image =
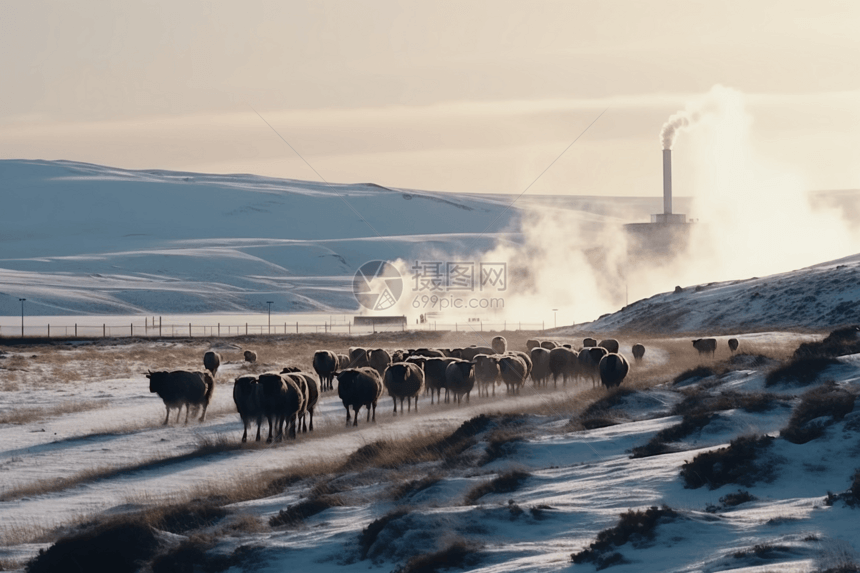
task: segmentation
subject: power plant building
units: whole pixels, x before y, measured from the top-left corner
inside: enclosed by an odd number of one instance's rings
[[[690,224],[686,219],[686,215],[673,213],[672,196],[672,180],[671,149],[663,149],[663,213],[651,214],[651,223],[636,223],[624,225],[628,238],[628,255],[635,258],[640,255],[650,258],[669,258],[674,254],[686,249],[689,238]]]

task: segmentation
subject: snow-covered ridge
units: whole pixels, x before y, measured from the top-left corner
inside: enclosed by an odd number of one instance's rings
[[[623,331],[649,333],[727,333],[791,328],[828,329],[841,325],[860,322],[860,254],[794,271],[761,278],[688,286],[635,302],[617,312],[569,330],[587,330],[597,332]]]

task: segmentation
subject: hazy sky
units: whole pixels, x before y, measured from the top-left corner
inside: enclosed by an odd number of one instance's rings
[[[529,192],[613,195],[660,195],[661,189],[660,128],[668,116],[718,83],[744,93],[752,119],[753,146],[764,158],[793,170],[809,189],[860,188],[860,1],[720,1],[398,2],[391,1],[279,2],[148,1],[144,2],[16,2],[0,1],[0,158],[70,159],[122,167],[253,173],[301,179],[317,178],[253,111],[257,109],[328,181],[361,182],[435,190],[519,193],[607,107],[606,113]],[[676,190],[681,195],[696,181],[680,135],[675,146]]]

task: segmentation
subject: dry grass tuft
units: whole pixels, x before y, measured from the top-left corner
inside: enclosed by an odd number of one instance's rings
[[[442,476],[433,474],[420,479],[402,483],[394,488],[392,491],[392,497],[395,501],[399,501],[429,488],[442,480]]]
[[[668,443],[676,442],[696,432],[700,431],[712,421],[715,416],[713,413],[701,413],[699,414],[689,414],[684,416],[681,422],[675,425],[664,429],[657,433],[646,445],[633,448],[631,458],[638,458],[669,453],[677,451],[669,446]]]
[[[451,434],[446,436],[440,433],[427,433],[396,440],[382,440],[366,444],[351,454],[340,469],[341,472],[362,470],[370,467],[391,469],[424,462],[443,461],[451,467],[462,462],[459,457],[463,452],[478,443],[477,436],[493,428],[514,424],[522,418],[516,415],[492,415],[482,414],[465,422]],[[514,438],[511,433],[507,438],[510,443]]]
[[[380,534],[388,524],[401,518],[409,514],[411,510],[410,508],[398,508],[375,520],[363,529],[359,538],[360,558],[362,560],[367,559],[369,553],[373,545],[377,540]]]
[[[211,526],[227,516],[227,510],[206,500],[197,500],[192,502],[162,506],[157,506],[147,509],[141,517],[147,523],[161,530],[176,534],[181,534]]]
[[[711,394],[705,391],[693,390],[688,390],[684,392],[686,396],[681,402],[675,405],[672,411],[672,415],[694,416],[735,409],[740,409],[753,413],[768,411],[780,405],[784,405],[789,402],[788,398],[771,393],[724,391],[717,394]]]
[[[609,417],[594,417],[580,420],[571,420],[568,426],[575,431],[592,430],[616,425],[622,422],[622,420]]]
[[[6,490],[0,494],[0,501],[7,501],[66,490],[85,483],[90,483],[124,474],[182,463],[187,461],[220,453],[242,449],[241,444],[228,440],[223,434],[214,437],[204,436],[200,438],[199,445],[194,451],[174,456],[152,458],[144,461],[126,465],[114,466],[102,466],[91,468],[67,477],[42,480],[11,488]]]
[[[8,522],[0,523],[0,546],[5,547],[10,547],[27,543],[46,543],[54,540],[57,536],[57,528],[33,522],[28,523],[14,522]]]
[[[764,544],[758,544],[747,550],[741,550],[733,553],[733,558],[740,559],[750,557],[754,557],[758,559],[767,560],[772,560],[785,557],[794,551],[789,546],[773,545],[765,542]]]
[[[228,529],[235,532],[255,534],[269,530],[267,527],[259,517],[251,514],[240,514],[231,517],[228,527]]]
[[[205,536],[192,536],[175,547],[156,557],[152,562],[151,568],[153,573],[190,573],[198,571],[209,573],[225,571],[233,567],[241,567],[244,571],[243,565],[257,565],[261,548],[257,547],[241,546],[237,548],[229,555],[209,552],[216,545],[215,541]]]
[[[457,540],[449,544],[444,548],[436,552],[416,556],[412,558],[403,566],[393,571],[393,573],[435,573],[441,570],[455,568],[463,569],[477,565],[480,561],[480,555],[478,551],[478,546],[461,540]]]
[[[442,457],[438,446],[445,439],[442,433],[434,432],[415,435],[399,439],[389,439],[372,442],[361,447],[349,455],[338,471],[342,472],[357,471],[369,468],[382,468],[393,469],[412,464],[438,460]]]
[[[829,491],[825,501],[826,505],[831,506],[836,501],[841,499],[843,501],[850,507],[854,508],[860,506],[860,469],[856,469],[851,478],[852,482],[848,490],[839,494],[834,494]]]
[[[625,398],[636,393],[636,390],[626,387],[617,387],[609,391],[602,397],[590,404],[583,412],[581,416],[584,419],[605,416],[609,410],[622,404]]]
[[[464,499],[464,505],[475,505],[480,498],[491,493],[511,493],[519,489],[526,480],[532,474],[519,470],[512,470],[499,475],[492,480],[481,483],[471,489],[466,495]]]
[[[676,376],[672,381],[672,385],[677,386],[692,381],[696,381],[705,378],[717,375],[717,373],[713,368],[706,366],[697,366],[697,367],[689,369]]]
[[[517,444],[523,441],[522,430],[514,429],[507,427],[501,427],[492,431],[487,438],[487,444],[484,456],[480,463],[482,466],[498,459],[509,456],[514,454]]]
[[[720,503],[727,507],[734,507],[746,503],[758,500],[755,496],[751,495],[748,491],[742,490],[738,490],[738,492],[727,494],[719,499]]]
[[[706,511],[713,513],[757,500],[758,499],[747,491],[739,489],[736,493],[730,493],[719,498],[720,505],[707,504]]]
[[[22,569],[24,566],[24,562],[7,559],[0,559],[0,571],[16,571]]]
[[[93,410],[103,408],[110,406],[109,400],[92,400],[90,401],[75,401],[63,403],[51,406],[39,407],[17,408],[13,410],[0,414],[0,424],[24,424],[43,419],[56,417],[60,415]]]
[[[286,526],[294,527],[300,524],[307,518],[333,507],[339,507],[345,505],[343,499],[335,495],[327,495],[329,496],[312,497],[280,511],[277,516],[273,516],[269,521],[269,525],[273,527]]]

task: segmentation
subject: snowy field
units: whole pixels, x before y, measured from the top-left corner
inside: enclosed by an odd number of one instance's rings
[[[860,377],[860,355],[852,353],[811,366],[791,363],[797,345],[821,340],[836,325],[860,323],[860,255],[778,275],[681,288],[638,301],[588,324],[543,331],[542,336],[580,346],[584,335],[615,336],[633,366],[620,391],[608,392],[585,380],[543,388],[528,382],[521,394],[472,395],[467,404],[432,404],[422,396],[419,410],[394,417],[389,397],[380,401],[375,421],[348,428],[336,391],[322,395],[313,430],[285,443],[240,443],[242,428],[231,396],[234,378],[295,365],[308,372],[316,349],[452,347],[487,344],[491,333],[480,330],[351,333],[353,272],[368,259],[407,260],[428,252],[481,252],[523,239],[519,226],[526,209],[561,210],[582,229],[646,218],[660,200],[525,197],[512,208],[510,196],[453,194],[386,188],[371,184],[330,185],[251,176],[124,170],[70,162],[0,161],[5,207],[0,213],[0,336],[0,566],[17,570],[59,539],[139,523],[155,543],[139,564],[143,571],[189,570],[189,561],[205,571],[434,571],[444,566],[485,573],[582,570],[645,571],[833,572],[859,570],[856,504],[860,503],[860,418],[853,407]],[[207,349],[225,357],[206,419],[164,423],[164,407],[144,376],[150,370],[200,369]],[[26,334],[65,336],[78,324],[78,341],[19,342],[21,298],[25,298]],[[717,334],[717,356],[698,356],[689,338]],[[128,333],[152,335],[159,316],[176,339],[121,339]],[[507,327],[509,347],[522,350],[532,333]],[[804,371],[801,381],[774,378],[785,365]],[[273,301],[273,336],[248,336],[268,330],[267,301]],[[645,343],[645,360],[632,362],[631,345]],[[242,361],[245,348],[259,353],[256,365]],[[741,343],[737,355],[726,348],[732,336]],[[317,324],[294,334],[292,323]]]
[[[801,343],[821,337],[774,332],[739,336],[743,355],[732,359],[722,336],[715,359],[697,356],[688,339],[645,339],[646,355],[623,384],[632,392],[618,395],[596,413],[585,408],[608,395],[585,380],[556,389],[527,387],[520,396],[508,396],[500,386],[494,395],[461,405],[420,403],[420,411],[394,417],[387,396],[380,401],[376,423],[366,423],[363,411],[357,428],[344,427],[344,410],[335,393],[324,394],[315,419],[315,431],[282,444],[239,444],[241,425],[232,402],[232,381],[237,375],[292,365],[308,368],[314,347],[327,346],[342,353],[353,340],[334,337],[142,342],[100,341],[90,344],[7,347],[0,358],[0,444],[0,520],[3,539],[0,562],[18,566],[72,527],[169,503],[212,503],[262,480],[283,478],[276,490],[225,503],[226,515],[186,532],[158,534],[163,552],[186,543],[202,543],[206,555],[234,559],[224,570],[282,571],[285,567],[317,571],[391,570],[450,547],[463,548],[443,556],[471,572],[595,570],[594,563],[572,564],[570,555],[586,548],[624,512],[666,505],[677,514],[660,520],[651,538],[645,534],[617,547],[613,571],[823,571],[857,558],[856,512],[842,501],[825,504],[826,495],[846,491],[860,462],[860,423],[854,411],[837,420],[819,419],[826,428],[821,437],[800,446],[779,437],[804,392],[827,379],[855,395],[860,377],[860,356],[845,356],[821,373],[812,386],[778,385],[765,388],[765,377]],[[200,368],[201,355],[211,347],[226,358],[206,421],[163,425],[164,409],[159,397],[148,392],[147,368]],[[763,458],[772,472],[716,487],[686,488],[680,473],[684,462],[749,434],[777,436]],[[687,397],[753,396],[768,393],[769,408],[719,408],[705,425],[671,442],[667,453],[631,459],[631,451],[682,421],[678,407]],[[361,339],[361,344],[388,347],[468,344],[472,340],[417,333],[387,333]],[[441,460],[417,454],[429,443],[448,443],[487,414],[462,447]],[[321,499],[331,506],[303,518],[278,522],[281,513]],[[513,471],[521,472],[514,486],[477,496],[476,490]],[[390,462],[380,461],[386,445],[405,442],[417,449]],[[675,375],[700,365],[712,370],[673,385]],[[372,543],[361,542],[363,529],[385,516]],[[261,361],[252,367],[240,359],[243,347],[256,348]],[[742,489],[751,499],[736,505],[720,500]],[[512,348],[524,347],[526,335],[507,333]],[[632,340],[621,337],[622,353],[629,357]]]

